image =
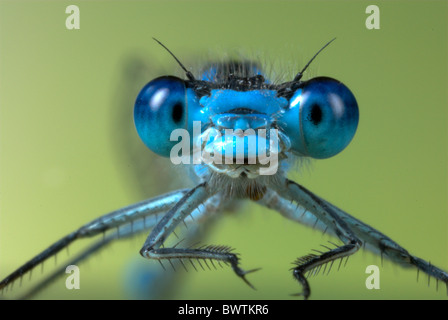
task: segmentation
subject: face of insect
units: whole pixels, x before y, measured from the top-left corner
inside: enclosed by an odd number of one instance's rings
[[[192,154],[194,164],[204,163],[215,172],[225,174],[231,178],[246,177],[253,179],[261,175],[273,175],[278,172],[279,162],[287,158],[289,153],[305,157],[318,158],[328,158],[342,151],[352,139],[357,127],[359,114],[356,100],[348,88],[338,81],[330,78],[317,78],[304,82],[297,81],[275,86],[266,81],[257,65],[251,62],[230,62],[212,65],[202,73],[201,81],[184,81],[178,78],[167,76],[153,80],[144,87],[137,98],[134,115],[137,130],[141,138],[150,149],[163,156],[178,157],[178,150],[185,151],[184,160],[189,161]],[[173,137],[179,131],[182,140],[179,144]],[[280,89],[287,94],[281,94]]]

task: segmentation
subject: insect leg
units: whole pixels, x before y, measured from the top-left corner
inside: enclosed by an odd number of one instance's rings
[[[324,200],[322,200],[340,216],[350,227],[360,239],[364,242],[367,249],[405,268],[414,267],[428,275],[445,283],[447,288],[447,295],[448,293],[448,272],[445,271],[418,257],[412,255],[405,249],[384,234],[357,219],[340,209]]]
[[[129,238],[153,228],[158,221],[155,219],[141,219],[134,222],[121,227],[119,234],[113,233],[107,235],[91,245],[78,255],[72,258],[67,262],[33,287],[24,294],[20,295],[19,299],[30,299],[44,290],[58,278],[62,276],[66,276],[65,270],[67,265],[77,265],[105,248],[110,244],[116,240],[123,240]],[[175,278],[173,274],[164,270],[161,272],[156,268],[150,267],[146,264],[144,269],[137,269],[134,267],[131,273],[133,278],[127,277],[126,287],[134,298],[143,299],[157,299],[169,297],[170,289],[174,284]],[[200,235],[199,226],[205,223],[210,223],[210,213],[203,210],[196,210],[193,214],[194,218],[186,221],[187,227],[184,237],[187,242],[198,242]],[[152,281],[142,283],[141,278]],[[177,280],[176,285],[179,285]]]
[[[103,239],[97,241],[86,249],[81,253],[59,268],[51,273],[50,275],[40,282],[27,292],[19,297],[18,300],[26,300],[31,299],[37,294],[41,292],[52,283],[59,277],[65,275],[66,265],[76,265],[85,260],[97,252],[106,247],[114,240],[118,238],[118,234],[112,234],[107,236]],[[128,234],[122,233],[120,235],[120,239],[126,238]]]
[[[328,263],[333,263],[335,260],[350,256],[359,250],[362,244],[361,240],[355,234],[344,220],[340,218],[336,211],[325,202],[306,189],[294,182],[289,180],[283,180],[283,183],[275,184],[273,187],[276,192],[284,198],[298,203],[302,206],[335,233],[338,238],[345,244],[322,254],[310,254],[296,260],[296,266],[293,270],[293,276],[301,283],[303,290],[299,295],[303,295],[306,300],[311,294],[310,287],[306,278],[305,274],[322,266]],[[275,196],[268,200],[270,207],[276,207]]]
[[[155,214],[166,211],[179,201],[188,190],[179,190],[152,199],[146,200],[130,206],[120,209],[96,219],[80,228],[76,231],[71,233],[53,244],[20,267],[0,282],[0,290],[4,288],[47,259],[53,256],[73,242],[78,239],[92,237],[96,235],[101,234],[110,229],[119,227],[139,219],[157,219]]]
[[[163,244],[165,240],[176,227],[181,222],[194,210],[203,203],[213,196],[207,189],[207,184],[203,182],[189,192],[164,216],[158,224],[151,232],[143,246],[140,252],[142,256],[151,259],[155,259],[160,261],[165,259],[169,261],[173,259],[206,260],[215,260],[230,264],[234,272],[241,278],[251,287],[255,288],[246,280],[245,275],[259,269],[246,271],[238,267],[239,260],[236,254],[232,253],[232,248],[225,246],[206,246],[195,249],[191,248],[160,248]],[[206,208],[208,210],[215,210],[212,208]]]
[[[406,268],[415,267],[419,270],[443,282],[447,285],[447,293],[448,291],[448,273],[441,269],[424,260],[412,255],[405,249],[388,237],[370,226],[355,218],[349,214],[310,192],[302,187],[301,188],[307,193],[311,195],[342,220],[351,229],[358,239],[362,241],[363,245],[366,249]],[[268,207],[278,211],[287,218],[321,230],[324,232],[337,236],[337,232],[332,224],[328,224],[325,219],[319,219],[313,210],[309,210],[299,202],[299,206],[287,199],[281,197],[275,193],[270,193],[263,199],[262,203]]]

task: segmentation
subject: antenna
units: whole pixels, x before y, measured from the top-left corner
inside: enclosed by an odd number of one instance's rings
[[[307,64],[295,77],[293,81],[294,82],[299,82],[302,77],[304,72],[308,67],[311,63],[323,49],[324,49],[332,42],[337,38],[334,38],[331,40],[320,49],[311,59]]]
[[[185,67],[173,53],[163,44],[160,41],[153,37],[153,41],[154,40],[166,50],[167,50],[169,54],[173,57],[180,66],[186,73],[187,78],[191,81],[195,81],[196,80],[191,72],[186,69]]]

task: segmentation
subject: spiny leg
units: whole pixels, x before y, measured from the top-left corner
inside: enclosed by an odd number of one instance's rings
[[[385,235],[372,227],[355,218],[349,214],[321,198],[320,200],[326,203],[327,206],[332,208],[340,217],[353,231],[356,235],[363,243],[364,248],[384,258],[405,268],[415,267],[429,276],[433,277],[438,281],[444,282],[447,286],[447,294],[448,292],[448,273],[441,269],[422,259],[412,255],[405,249]],[[335,235],[335,233],[326,225],[316,218],[304,208],[293,203],[274,194],[269,205],[265,200],[264,204],[271,208],[275,209],[281,213],[287,218],[307,225],[311,225],[316,228],[322,230],[323,232]]]
[[[448,272],[445,271],[418,257],[412,255],[405,249],[395,242],[390,238],[368,225],[353,217],[342,210],[324,200],[322,200],[338,214],[350,227],[363,242],[368,250],[380,255],[382,259],[385,258],[405,268],[413,267],[417,268],[417,272],[421,271],[428,275],[428,281],[430,276],[431,277],[435,278],[437,282],[442,281],[446,286],[448,295]]]
[[[351,229],[358,239],[362,241],[364,248],[380,256],[406,268],[415,267],[429,276],[434,277],[437,281],[441,281],[446,284],[448,293],[448,273],[426,261],[410,254],[406,250],[384,234],[366,224],[321,198],[320,198],[302,187],[299,187],[305,190],[326,207],[340,218]],[[333,224],[328,224],[325,219],[321,219],[315,214],[313,210],[309,210],[297,200],[298,204],[293,202],[288,198],[284,198],[271,191],[263,199],[260,203],[279,212],[287,218],[321,230],[326,233],[338,236]]]
[[[67,265],[77,265],[102,250],[116,240],[124,240],[135,236],[153,228],[157,224],[157,219],[148,219],[144,220],[142,219],[121,227],[119,233],[112,233],[95,242],[76,256],[72,258],[62,266],[56,270],[52,271],[52,273],[17,299],[30,299],[41,292],[58,278],[62,276],[66,276],[65,270]],[[184,236],[188,242],[195,242],[198,240],[199,226],[211,222],[212,214],[203,210],[197,210],[193,213],[194,219],[187,220],[186,229]],[[146,294],[143,298],[158,298],[162,297],[160,287],[152,288],[146,283],[141,283],[139,287],[145,287]],[[163,282],[163,288],[166,293],[167,289],[167,281],[172,282],[173,275],[162,275],[157,271],[157,282]],[[146,264],[145,273],[151,272],[151,269]],[[154,294],[148,295],[149,291]],[[139,300],[143,297],[138,296]]]
[[[213,195],[207,189],[207,184],[204,182],[191,190],[163,217],[155,228],[151,232],[143,246],[140,252],[142,256],[149,259],[163,260],[180,259],[178,260],[186,259],[190,260],[193,259],[200,260],[221,261],[225,263],[229,263],[236,274],[241,278],[252,288],[254,288],[246,279],[245,275],[259,269],[245,271],[238,266],[239,260],[236,254],[232,253],[230,248],[225,246],[211,246],[194,249],[190,248],[160,248],[166,239],[179,223],[183,221],[194,210],[200,205],[206,202]],[[211,207],[207,210],[213,210]]]
[[[345,245],[332,249],[327,252],[318,254],[311,254],[303,257],[296,260],[296,266],[293,270],[293,277],[303,286],[303,292],[297,295],[303,295],[307,300],[311,293],[310,286],[304,274],[321,267],[325,264],[334,262],[335,260],[350,256],[359,250],[362,244],[361,240],[355,234],[344,220],[340,218],[336,211],[325,202],[306,189],[292,181],[286,179],[277,184],[273,185],[273,189],[284,198],[298,203],[311,213],[331,229]],[[265,199],[266,206],[275,208],[277,199],[271,194],[271,199]]]
[[[169,209],[183,197],[189,190],[179,190],[152,199],[146,200],[130,206],[120,209],[94,220],[56,242],[20,267],[0,282],[0,290],[2,290],[7,286],[20,278],[26,273],[49,258],[55,255],[77,239],[92,237],[105,232],[110,229],[117,228],[123,225],[131,223],[139,219],[143,219],[145,223],[151,224],[150,219],[157,219],[156,215]],[[151,222],[155,225],[155,221]]]
[[[18,300],[26,300],[31,299],[37,294],[38,294],[44,290],[59,277],[65,274],[66,266],[71,265],[77,265],[91,256],[97,252],[103,249],[110,244],[110,243],[118,238],[118,234],[112,234],[107,236],[102,239],[97,241],[86,249],[84,251],[56,270],[52,271],[51,275],[42,280],[36,285],[27,292],[19,297]],[[127,234],[120,233],[120,239],[126,238]]]
[[[224,267],[224,264],[215,262],[207,263],[191,260],[180,259],[169,261],[169,265],[161,260],[157,260],[149,264],[147,259],[135,258],[129,265],[126,272],[126,280],[125,289],[131,299],[142,299],[146,300],[161,299],[171,299],[175,297],[182,282],[185,278],[185,272],[198,272],[200,267],[204,270],[204,267]],[[176,238],[172,237],[174,248],[182,245],[189,248],[198,246],[210,232],[212,225],[219,220],[221,209],[219,197],[213,197],[209,202],[193,211],[191,218],[187,218],[184,225],[180,225],[176,231]],[[216,204],[216,210],[210,210],[211,202],[214,207]]]

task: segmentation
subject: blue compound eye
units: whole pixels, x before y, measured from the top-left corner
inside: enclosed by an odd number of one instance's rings
[[[173,130],[178,129],[187,129],[186,90],[184,81],[178,78],[169,76],[165,76],[156,79],[148,83],[140,92],[135,102],[134,115],[134,121],[138,134],[147,147],[156,153],[162,156],[169,157],[171,149],[178,141],[170,141],[170,137]]]
[[[343,150],[350,142],[354,136],[357,128],[359,117],[359,113],[356,99],[349,89],[339,81],[329,78],[321,77],[312,79],[304,83],[292,96],[289,103],[289,109],[284,116],[284,121],[286,124],[286,132],[291,139],[291,147],[297,154],[319,159],[328,158],[335,155]]]

